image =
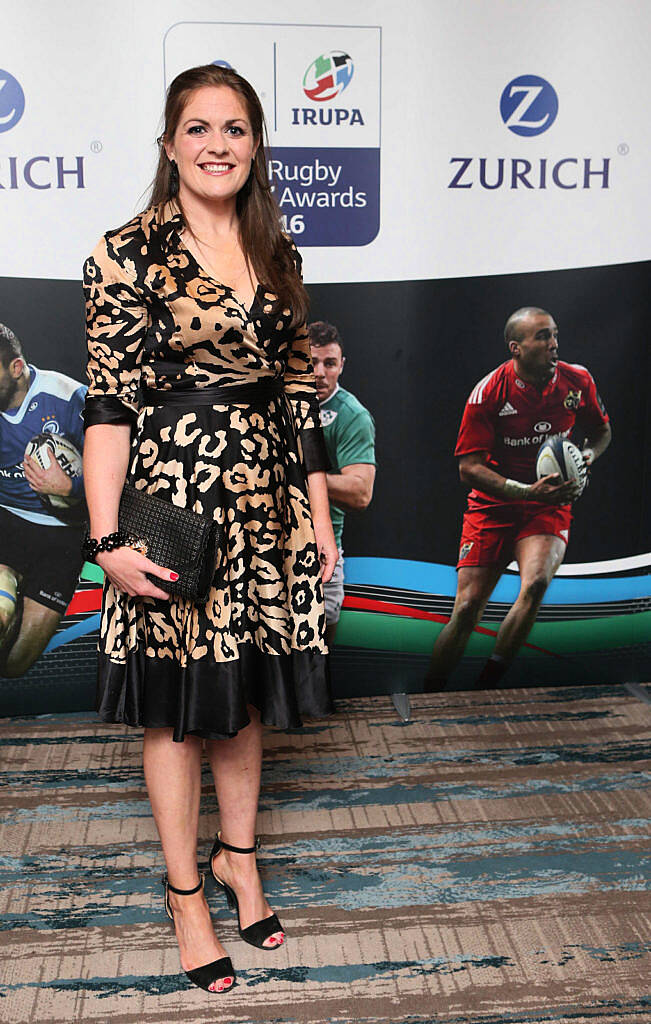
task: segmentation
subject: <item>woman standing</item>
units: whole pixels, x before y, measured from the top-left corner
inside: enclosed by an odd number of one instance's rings
[[[106,577],[99,647],[99,712],[102,720],[144,727],[144,766],[146,782],[166,861],[165,903],[176,929],[182,965],[193,982],[211,991],[226,991],[235,982],[232,966],[214,932],[196,865],[202,747],[205,743],[219,801],[221,829],[210,858],[210,870],[237,910],[241,936],[258,947],[271,949],[283,943],[284,931],[265,899],[255,861],[255,829],[262,750],[261,722],[289,728],[300,724],[302,713],[319,716],[330,712],[321,578],[328,579],[338,558],[328,511],[324,453],[305,322],[307,303],[294,244],[280,231],[278,210],[270,192],[263,144],[264,116],[254,89],[232,70],[210,65],[183,72],[169,87],[159,163],[149,208],[123,227],[105,235],[85,265],[89,351],[84,472],[90,517],[90,546]],[[205,604],[170,596],[145,574],[171,581],[174,575],[117,537],[119,498],[126,478],[140,490],[215,519],[220,537],[215,577]]]

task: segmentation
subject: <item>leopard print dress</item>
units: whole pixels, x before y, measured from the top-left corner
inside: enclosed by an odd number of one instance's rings
[[[325,642],[325,618],[318,557],[307,492],[306,471],[326,468],[306,329],[291,327],[291,311],[275,312],[274,297],[260,286],[248,310],[231,289],[215,281],[200,267],[182,241],[183,218],[174,202],[151,208],[103,238],[84,266],[89,355],[85,424],[131,422],[132,444],[128,479],[139,489],[216,519],[221,539],[212,588],[206,604],[180,599],[132,598],[106,581],[99,638],[98,709],[102,720],[138,726],[171,727],[176,741],[188,734],[217,738],[233,735],[248,723],[247,703],[259,707],[264,723],[287,727],[300,726],[302,714],[321,716],[331,710]],[[150,405],[142,393],[151,388],[197,394],[202,387],[250,384],[260,380],[283,382],[278,392],[257,401]]]

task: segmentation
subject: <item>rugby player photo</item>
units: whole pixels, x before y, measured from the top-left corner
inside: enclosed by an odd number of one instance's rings
[[[353,394],[341,387],[339,382],[345,363],[342,340],[338,328],[321,320],[307,325],[324,438],[331,469],[326,475],[331,519],[339,552],[339,558],[331,580],[323,585],[326,615],[326,641],[329,647],[333,644],[344,598],[343,526],[346,510],[359,510],[367,508],[372,498],[375,478],[375,426],[372,416]]]
[[[82,413],[87,387],[63,374],[34,367],[27,363],[20,340],[10,329],[0,323],[0,677],[21,677],[39,658],[56,629],[74,593],[83,561],[81,553],[81,513],[84,507],[81,462],[83,443]]]
[[[467,400],[455,449],[461,481],[471,488],[463,521],[457,568],[457,590],[451,618],[437,637],[425,682],[425,692],[443,691],[502,573],[511,560],[517,561],[520,577],[520,593],[499,627],[494,650],[475,683],[479,689],[497,687],[530,632],[547,587],[563,561],[569,538],[573,502],[589,469],[604,452],[612,439],[609,419],[590,373],[584,366],[559,361],[558,327],[550,313],[536,307],[523,307],[508,318],[503,335],[511,358],[479,381]],[[570,454],[568,474],[562,473],[565,449]],[[560,471],[536,473],[545,462]],[[567,441],[573,437],[580,451]]]

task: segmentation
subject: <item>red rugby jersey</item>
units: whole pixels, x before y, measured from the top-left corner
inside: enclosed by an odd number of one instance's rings
[[[504,477],[531,484],[536,478],[536,459],[542,443],[551,435],[571,436],[575,443],[582,446],[586,437],[593,436],[609,420],[592,376],[585,367],[559,361],[552,378],[542,391],[517,377],[513,360],[508,360],[481,380],[473,389],[466,404],[455,449],[456,457],[476,451],[488,451],[487,465]],[[481,504],[488,502],[501,504],[505,501],[473,489],[468,500]]]

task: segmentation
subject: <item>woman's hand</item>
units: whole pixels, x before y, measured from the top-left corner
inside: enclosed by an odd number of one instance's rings
[[[96,557],[96,561],[116,587],[133,598],[137,596],[161,598],[168,600],[170,595],[153,584],[145,575],[148,572],[165,580],[174,581],[178,578],[178,574],[156,564],[133,548],[126,546],[99,553]]]
[[[315,536],[321,569],[322,582],[329,582],[334,571],[339,555],[335,540],[331,521],[329,516],[325,519],[314,519]]]

